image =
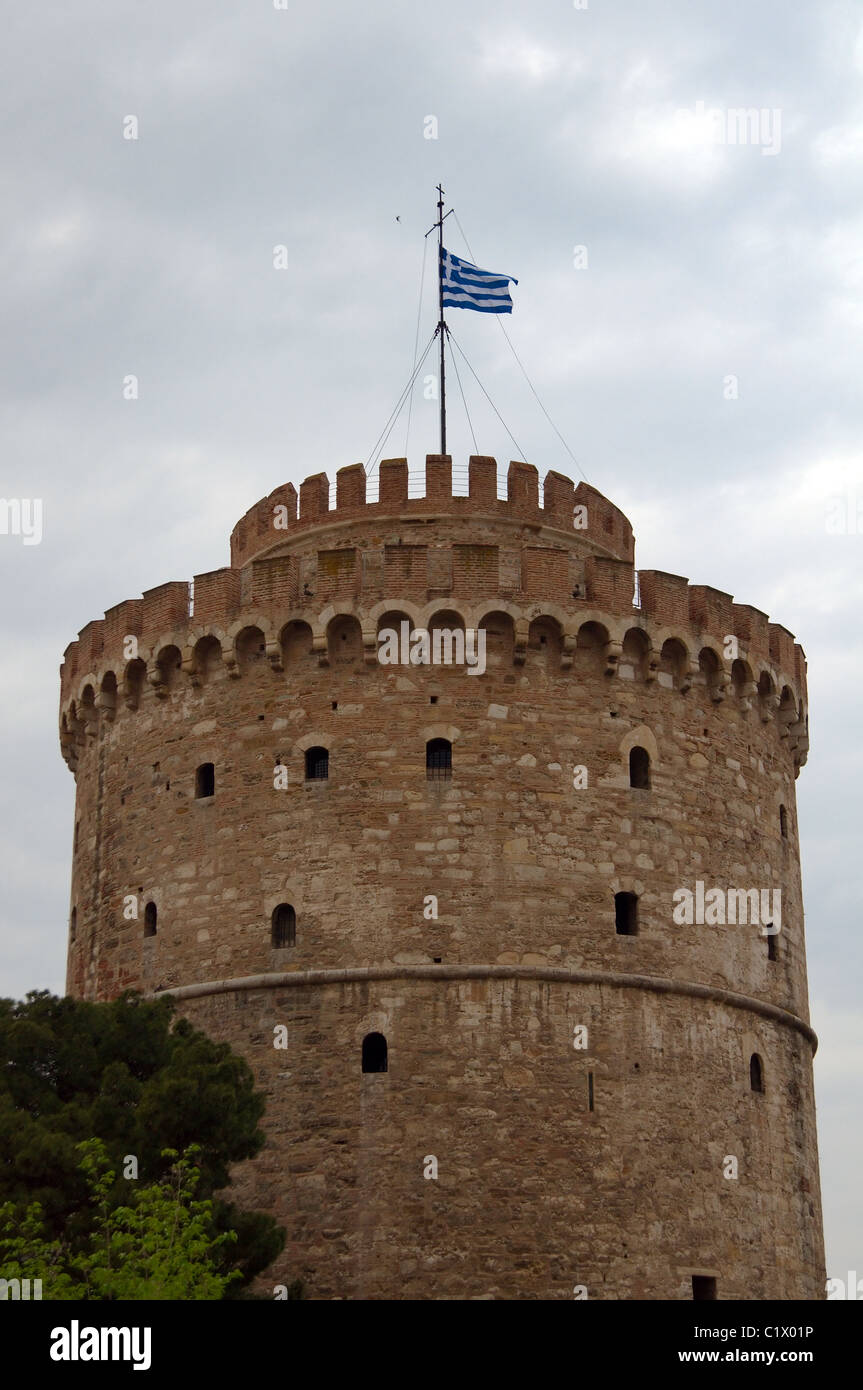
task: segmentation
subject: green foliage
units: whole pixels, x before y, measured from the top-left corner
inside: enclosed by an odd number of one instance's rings
[[[213,1202],[193,1197],[200,1175],[195,1165],[196,1145],[182,1157],[167,1149],[162,1157],[173,1166],[161,1180],[135,1188],[128,1206],[112,1206],[111,1195],[116,1181],[102,1141],[95,1138],[77,1145],[80,1168],[96,1218],[85,1249],[73,1251],[65,1240],[47,1235],[40,1203],[31,1203],[19,1225],[13,1203],[0,1206],[0,1265],[6,1278],[41,1279],[43,1300],[216,1300],[223,1297],[226,1289],[241,1278],[240,1271],[222,1272],[223,1248],[238,1239],[235,1232],[216,1233],[213,1218]]]
[[[130,993],[108,1003],[92,1003],[34,991],[24,1002],[0,999],[0,1204],[10,1204],[19,1217],[37,1203],[45,1241],[64,1239],[67,1251],[86,1252],[96,1219],[86,1168],[81,1167],[80,1143],[97,1138],[103,1146],[111,1187],[102,1194],[107,1208],[133,1211],[129,1193],[134,1184],[122,1176],[126,1155],[136,1156],[140,1184],[158,1184],[174,1167],[170,1153],[184,1153],[195,1144],[198,1199],[213,1202],[210,1215],[216,1235],[238,1234],[229,1258],[226,1241],[217,1247],[222,1275],[239,1267],[242,1278],[229,1284],[230,1297],[272,1261],[284,1245],[284,1232],[265,1214],[241,1211],[214,1193],[228,1185],[230,1165],[256,1155],[265,1140],[259,1124],[265,1105],[247,1063],[176,1015],[170,996],[148,1002]]]

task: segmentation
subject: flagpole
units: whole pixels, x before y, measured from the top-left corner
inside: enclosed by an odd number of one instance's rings
[[[439,196],[438,205],[439,255],[438,259],[439,281],[439,318],[438,331],[440,335],[440,451],[441,455],[446,455],[446,416],[445,393],[445,344],[446,324],[444,318],[443,296],[442,239],[443,213],[443,188],[438,184],[437,189]]]

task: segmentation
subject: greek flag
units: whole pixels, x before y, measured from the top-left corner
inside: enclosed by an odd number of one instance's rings
[[[443,293],[443,306],[470,309],[486,313],[512,313],[513,305],[508,288],[508,282],[519,283],[514,277],[485,271],[441,248],[441,278]]]

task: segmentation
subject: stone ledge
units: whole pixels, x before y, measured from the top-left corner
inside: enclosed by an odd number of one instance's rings
[[[658,977],[615,972],[569,970],[561,967],[465,965],[380,967],[374,966],[273,973],[179,986],[144,996],[152,1000],[168,993],[178,999],[198,998],[217,994],[297,986],[408,979],[446,981],[486,979],[520,979],[632,989],[704,999],[750,1012],[797,1031],[811,1045],[814,1056],[818,1043],[817,1036],[809,1025],[789,1011],[743,994],[710,986]]]

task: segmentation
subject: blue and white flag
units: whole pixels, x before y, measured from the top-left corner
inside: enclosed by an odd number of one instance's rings
[[[481,269],[441,248],[441,275],[443,294],[443,307],[458,307],[488,313],[512,313],[513,305],[508,288],[508,282],[518,283],[515,277],[493,273]]]

